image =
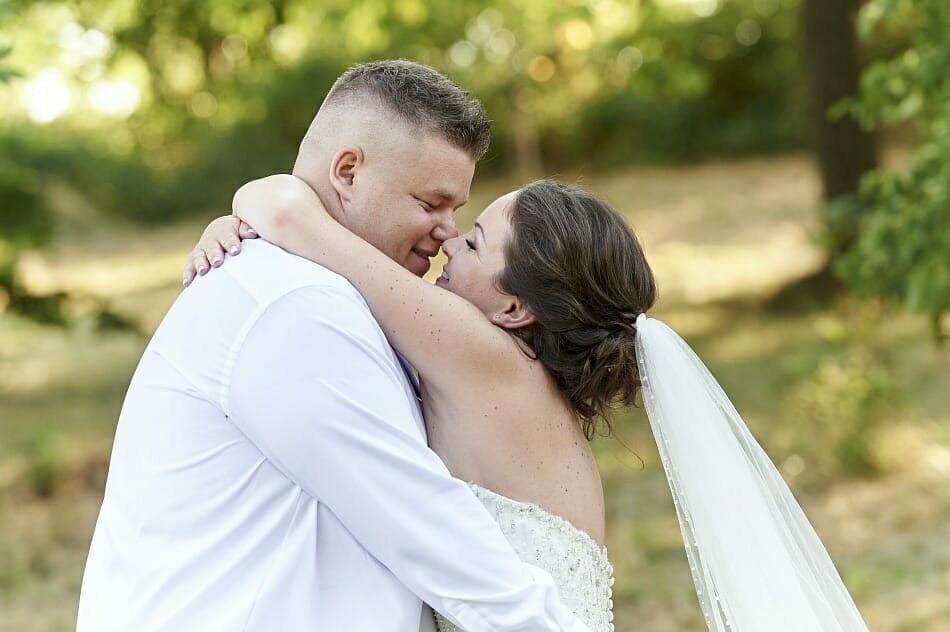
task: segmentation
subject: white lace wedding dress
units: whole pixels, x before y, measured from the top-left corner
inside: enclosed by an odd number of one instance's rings
[[[546,511],[537,505],[513,500],[471,483],[470,487],[499,524],[504,534],[521,559],[547,571],[554,579],[562,600],[592,632],[613,632],[611,587],[613,583],[612,568],[607,558],[606,549],[601,547],[586,533],[576,528],[567,521]],[[436,627],[439,632],[459,632],[458,628],[436,613]]]

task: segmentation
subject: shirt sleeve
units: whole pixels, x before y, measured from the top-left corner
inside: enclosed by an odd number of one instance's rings
[[[226,403],[230,417],[267,459],[307,493],[328,507],[369,553],[392,571],[409,589],[464,630],[472,632],[515,630],[587,630],[560,601],[551,576],[537,567],[521,562],[490,515],[464,483],[452,477],[440,459],[425,444],[401,375],[383,335],[360,297],[332,287],[307,287],[290,292],[269,305],[250,326],[236,351]]]

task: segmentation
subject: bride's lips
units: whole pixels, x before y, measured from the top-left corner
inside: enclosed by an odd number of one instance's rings
[[[442,274],[436,279],[435,284],[438,285],[446,285],[449,281],[449,277],[446,270],[444,268]]]

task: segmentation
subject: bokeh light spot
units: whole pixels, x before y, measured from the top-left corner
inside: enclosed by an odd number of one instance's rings
[[[738,42],[745,46],[752,46],[760,40],[762,33],[761,28],[755,20],[747,19],[742,21],[737,25],[735,35]]]
[[[131,82],[127,80],[117,81],[97,81],[90,87],[87,95],[89,102],[93,109],[102,114],[115,119],[124,119],[131,115],[137,108],[140,102],[140,93],[137,87]]]
[[[217,112],[218,106],[217,100],[214,95],[207,91],[203,91],[195,94],[189,100],[189,110],[195,117],[202,118],[209,118]]]
[[[590,25],[586,21],[579,19],[574,19],[567,22],[563,25],[563,36],[567,45],[577,50],[587,50],[593,45],[593,31]]]
[[[474,45],[469,40],[462,40],[452,45],[449,50],[449,59],[455,65],[462,68],[466,68],[472,65],[475,61],[477,57],[477,51]]]
[[[491,36],[486,44],[486,53],[491,58],[498,61],[507,59],[514,49],[517,43],[515,35],[512,32],[505,29],[500,29]]]
[[[639,48],[632,46],[627,46],[619,51],[617,55],[617,61],[621,66],[630,71],[636,71],[642,66],[644,59],[643,55]]]
[[[691,7],[694,13],[698,16],[703,18],[712,16],[718,9],[719,4],[718,0],[692,0]]]
[[[48,68],[43,70],[24,85],[20,97],[21,104],[26,108],[29,117],[32,121],[45,124],[55,120],[67,112],[70,108],[72,100],[72,95],[59,70]]]
[[[538,82],[545,82],[551,79],[554,75],[556,71],[556,67],[553,60],[546,56],[536,56],[530,63],[528,67],[528,72],[532,79]]]

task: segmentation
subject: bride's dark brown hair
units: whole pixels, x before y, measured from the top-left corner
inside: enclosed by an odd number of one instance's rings
[[[578,415],[587,439],[592,439],[601,421],[609,426],[608,413],[612,407],[634,405],[640,384],[635,351],[635,317],[651,308],[657,296],[654,278],[637,238],[625,221],[605,203],[581,189],[548,181],[537,181],[520,189],[508,210],[512,233],[505,252],[506,265],[498,280],[499,289],[518,298],[532,310],[536,320],[532,326],[512,331],[530,347],[535,357],[546,367]]]

